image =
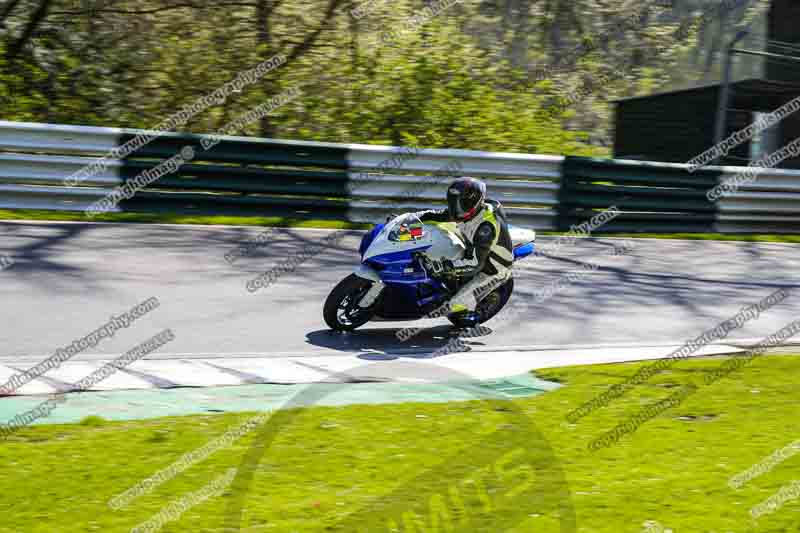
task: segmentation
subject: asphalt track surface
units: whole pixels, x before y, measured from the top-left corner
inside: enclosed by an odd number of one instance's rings
[[[354,333],[342,335],[329,332],[322,319],[322,305],[331,288],[357,266],[360,232],[347,232],[347,236],[281,276],[275,284],[251,294],[245,283],[311,246],[320,246],[329,230],[283,229],[272,232],[272,240],[252,254],[228,265],[223,256],[265,230],[257,227],[219,227],[176,225],[0,222],[0,255],[10,255],[16,263],[0,273],[0,363],[30,365],[104,324],[110,318],[155,295],[162,306],[74,360],[123,353],[167,327],[177,336],[157,357],[295,357],[374,353],[429,352],[447,343],[449,327],[444,319],[405,323],[373,323]],[[516,289],[511,302],[515,306],[488,323],[493,332],[467,342],[481,351],[552,346],[679,343],[696,336],[781,287],[789,291],[791,296],[732,334],[725,342],[764,337],[800,316],[800,246],[785,244],[638,239],[624,255],[614,255],[622,241],[593,237],[559,249],[556,257],[529,257],[515,266]],[[535,290],[556,282],[570,272],[584,271],[581,262],[594,262],[600,267],[539,304],[534,299]],[[425,331],[404,344],[395,337],[396,330],[410,324],[425,326]],[[554,242],[554,237],[539,237],[540,246]]]

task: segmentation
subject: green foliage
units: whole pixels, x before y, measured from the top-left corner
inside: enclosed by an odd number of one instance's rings
[[[512,69],[495,46],[484,46],[463,25],[470,8],[455,5],[419,28],[409,28],[388,44],[378,38],[386,29],[401,29],[421,7],[413,2],[377,2],[373,13],[355,21],[346,9],[339,9],[310,48],[293,61],[219,104],[194,116],[181,130],[200,132],[214,131],[289,87],[300,88],[301,96],[272,112],[266,119],[249,124],[236,133],[313,140],[450,147],[540,153],[601,155],[605,149],[587,143],[588,134],[564,126],[568,114],[543,112],[549,90],[526,81],[523,71]],[[1,119],[126,127],[153,128],[176,111],[235,78],[238,73],[279,52],[286,53],[324,22],[319,15],[327,1],[314,1],[315,9],[305,9],[296,2],[287,2],[269,13],[269,31],[260,36],[254,9],[240,4],[226,9],[176,8],[158,0],[117,2],[113,11],[97,1],[93,13],[79,11],[81,3],[62,1],[55,4],[49,16],[16,58],[0,62]],[[19,8],[8,18],[19,27],[28,21],[32,11]],[[0,59],[5,47],[20,30],[0,36]]]
[[[691,55],[696,66],[707,63],[693,43],[714,41],[715,24],[698,25],[696,13],[708,8],[707,2],[689,0],[651,5],[590,0],[543,2],[512,0],[456,2],[422,24],[410,23],[428,3],[421,0],[250,0],[195,0],[188,2],[157,0],[20,0],[0,7],[0,119],[127,127],[150,128],[276,53],[292,56],[289,62],[240,92],[192,117],[181,131],[212,132],[289,88],[299,88],[300,96],[257,121],[240,128],[239,134],[339,142],[381,143],[561,154],[607,155],[612,124],[610,108],[614,98],[655,90],[673,81],[690,81],[696,73],[684,64]],[[684,39],[671,44],[682,21],[693,28]],[[752,12],[740,8],[731,21],[753,18]],[[51,6],[41,21],[35,18],[37,5]],[[369,3],[363,17],[355,18],[350,12]],[[380,38],[388,32],[395,36],[389,43]],[[588,85],[589,80],[608,80]]]

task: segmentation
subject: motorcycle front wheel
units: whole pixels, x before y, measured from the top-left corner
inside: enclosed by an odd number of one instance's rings
[[[339,282],[326,299],[323,311],[324,320],[331,329],[337,331],[352,331],[368,322],[373,316],[374,305],[369,308],[360,308],[358,303],[372,286],[373,282],[352,274]]]

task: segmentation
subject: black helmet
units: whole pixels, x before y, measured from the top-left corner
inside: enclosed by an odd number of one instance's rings
[[[449,187],[447,193],[448,212],[451,220],[459,221],[463,222],[471,219],[483,208],[486,197],[486,187],[483,182],[473,178],[463,177],[454,181]]]

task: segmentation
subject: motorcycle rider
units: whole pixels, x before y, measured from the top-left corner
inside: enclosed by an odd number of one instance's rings
[[[461,177],[451,183],[447,191],[447,208],[440,211],[424,211],[416,214],[422,222],[455,222],[459,233],[466,246],[464,258],[456,261],[445,261],[445,276],[456,278],[465,283],[450,300],[449,305],[457,326],[464,328],[474,327],[480,321],[476,310],[478,301],[509,279],[513,262],[513,248],[504,211],[499,202],[487,198],[485,182],[469,177]]]

